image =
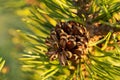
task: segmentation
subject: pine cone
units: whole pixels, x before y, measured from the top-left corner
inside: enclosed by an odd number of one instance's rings
[[[74,21],[69,21],[67,22],[62,22],[58,23],[54,29],[52,31],[51,29],[50,38],[49,36],[46,40],[46,44],[48,47],[48,52],[45,54],[51,59],[49,60],[54,60],[58,58],[58,59],[60,63],[60,64],[64,66],[68,64],[68,61],[70,61],[77,64],[77,62],[80,58],[81,60],[81,56],[86,54],[87,45],[88,41],[88,35],[85,27],[79,23],[78,23]]]

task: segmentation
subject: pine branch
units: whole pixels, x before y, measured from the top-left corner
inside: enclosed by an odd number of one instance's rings
[[[119,62],[120,60],[120,50],[119,52],[120,46],[120,38],[119,40],[120,33],[120,29],[115,27],[117,26],[116,22],[120,21],[120,19],[114,18],[115,22],[113,23],[109,20],[113,20],[114,14],[114,13],[119,14],[120,9],[119,6],[119,1],[115,0],[111,1],[112,0],[85,0],[87,1],[79,0],[73,0],[75,1],[67,0],[59,0],[61,1],[53,0],[40,0],[40,4],[39,6],[35,6],[31,12],[32,16],[29,16],[30,25],[29,27],[32,33],[27,35],[25,38],[29,45],[28,49],[26,49],[25,55],[21,59],[24,63],[24,67],[25,67],[29,70],[34,71],[37,75],[37,73],[42,74],[39,78],[44,80],[48,79],[52,79],[52,80],[56,79],[67,80],[67,79],[72,80],[103,80],[101,79],[108,80],[114,80],[117,78],[114,76],[119,76],[120,66]],[[78,41],[79,43],[79,47],[81,47],[82,48],[78,49]],[[57,52],[58,56],[54,53]],[[72,40],[68,39],[72,37]],[[66,47],[66,44],[70,46]],[[50,61],[50,60],[54,60],[55,61]],[[77,38],[78,40],[74,39]],[[72,25],[72,30],[71,28]],[[66,51],[65,53],[63,52]]]

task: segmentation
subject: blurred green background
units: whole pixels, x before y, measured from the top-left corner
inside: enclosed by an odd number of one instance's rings
[[[6,0],[8,1],[4,0],[0,0],[0,55],[6,62],[4,67],[0,73],[0,80],[24,80],[24,79],[26,80],[26,75],[23,74],[20,68],[20,61],[18,59],[20,56],[24,47],[23,46],[21,43],[23,41],[19,39],[19,34],[17,34],[16,30],[20,29],[24,29],[26,28],[22,28],[26,26],[24,22],[22,21],[22,17],[24,17],[24,15],[27,15],[28,6],[29,6],[28,2],[32,1],[30,0]]]

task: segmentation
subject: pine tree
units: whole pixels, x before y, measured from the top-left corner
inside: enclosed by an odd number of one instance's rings
[[[26,23],[27,21],[29,31],[23,31],[23,33],[21,33],[22,38],[24,38],[27,45],[22,58],[21,59],[23,62],[23,69],[25,72],[29,72],[34,76],[34,80],[89,80],[118,80],[120,75],[120,16],[120,1],[118,0],[38,0],[31,10],[30,9],[31,15],[27,17]]]

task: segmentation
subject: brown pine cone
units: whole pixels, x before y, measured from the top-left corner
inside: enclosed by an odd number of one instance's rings
[[[58,59],[60,63],[60,64],[64,66],[68,64],[68,61],[72,61],[71,62],[78,64],[76,63],[77,61],[77,60],[81,59],[81,56],[86,54],[87,45],[88,41],[88,34],[85,27],[79,23],[78,23],[74,21],[70,21],[66,22],[62,22],[58,23],[54,29],[50,32],[50,36],[47,38],[46,39],[46,44],[48,47],[48,52],[45,54],[51,59],[49,60],[54,60],[58,58]]]

